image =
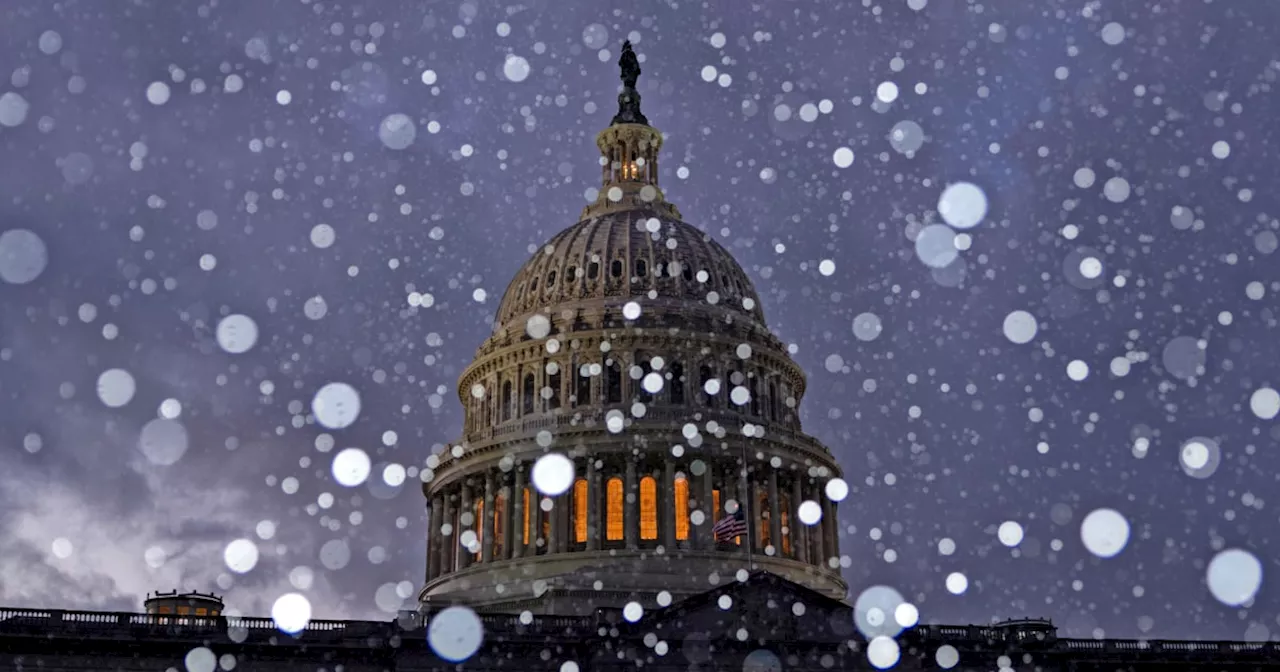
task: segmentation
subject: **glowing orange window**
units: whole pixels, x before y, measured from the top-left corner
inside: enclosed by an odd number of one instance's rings
[[[606,540],[611,541],[621,541],[624,537],[624,487],[621,478],[612,478],[606,483],[607,511]]]
[[[640,539],[645,540],[656,540],[658,535],[656,480],[649,475],[640,480]]]
[[[573,501],[574,507],[574,520],[575,542],[584,544],[587,540],[588,494],[588,484],[586,479],[576,479],[574,486]]]
[[[675,525],[676,539],[681,541],[689,539],[689,484],[686,478],[675,478],[673,503],[675,515]]]

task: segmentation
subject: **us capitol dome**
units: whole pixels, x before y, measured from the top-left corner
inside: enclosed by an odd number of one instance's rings
[[[734,581],[741,571],[767,571],[836,599],[845,599],[848,587],[840,575],[836,504],[823,493],[827,482],[842,475],[828,448],[802,431],[798,410],[805,391],[805,375],[767,326],[761,302],[750,280],[727,250],[684,219],[659,186],[661,135],[640,112],[639,63],[628,41],[620,59],[623,83],[617,114],[597,137],[603,186],[576,222],[553,237],[515,274],[497,310],[494,329],[457,382],[465,415],[462,438],[429,460],[424,485],[429,531],[426,581],[418,599],[426,610],[461,603],[480,611],[579,616],[636,602],[647,609]],[[742,527],[712,534],[717,521],[740,515]]]

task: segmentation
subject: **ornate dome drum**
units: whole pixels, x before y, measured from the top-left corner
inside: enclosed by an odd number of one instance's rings
[[[835,504],[822,491],[841,472],[826,447],[802,432],[797,409],[805,390],[805,376],[766,325],[760,300],[746,274],[725,248],[683,219],[658,186],[658,157],[663,138],[640,112],[637,60],[628,42],[620,59],[624,84],[614,122],[597,137],[604,181],[597,200],[585,208],[578,222],[553,237],[516,274],[500,303],[493,330],[459,380],[458,393],[466,414],[462,439],[429,460],[425,484],[430,532],[426,582],[419,599],[428,608],[461,602],[479,610],[569,615],[635,602],[647,609],[736,579],[743,570],[766,570],[840,600],[848,591],[840,572]]]

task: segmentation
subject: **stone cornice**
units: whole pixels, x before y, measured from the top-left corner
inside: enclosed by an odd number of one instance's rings
[[[591,456],[627,456],[637,447],[636,438],[641,437],[651,445],[642,452],[669,456],[671,444],[684,445],[685,455],[680,461],[699,459],[740,459],[744,441],[748,458],[752,462],[767,462],[774,456],[781,458],[785,468],[813,465],[826,468],[831,476],[841,476],[842,471],[827,448],[805,433],[762,425],[764,436],[760,438],[743,436],[724,414],[706,413],[697,421],[690,415],[685,419],[703,428],[711,419],[719,422],[728,432],[725,438],[705,437],[701,446],[691,447],[681,433],[682,422],[668,418],[636,419],[620,433],[612,434],[605,426],[602,414],[585,416],[576,424],[571,424],[573,413],[530,418],[493,429],[508,430],[501,433],[489,432],[483,440],[462,444],[464,452],[461,458],[454,458],[450,447],[440,454],[431,481],[424,483],[423,492],[429,497],[437,490],[469,475],[497,468],[504,458],[515,456],[531,461],[548,451],[535,442],[539,431],[552,430],[556,447],[572,457],[580,446]],[[728,450],[720,448],[723,441],[731,444]],[[660,407],[652,413],[656,416],[662,415]],[[762,460],[756,460],[756,453],[764,453]]]
[[[744,569],[749,556],[752,571],[762,569],[800,583],[824,583],[831,587],[820,591],[837,600],[845,600],[848,585],[840,573],[827,568],[808,564],[789,558],[764,555],[758,552],[748,554],[745,550],[717,551],[682,549],[661,554],[650,549],[621,549],[543,554],[477,564],[436,578],[426,583],[418,594],[421,602],[434,590],[451,583],[469,583],[477,588],[490,584],[494,576],[526,571],[529,566],[541,566],[524,580],[532,581],[536,577],[547,576],[547,592],[540,596],[496,598],[491,602],[534,601],[545,598],[548,593],[574,588],[563,584],[563,577],[572,575],[573,571],[580,567],[623,566],[629,561],[660,563],[668,561],[677,566],[687,563],[693,566],[721,568],[721,563],[741,563]],[[737,581],[732,574],[724,574],[721,585],[728,585]],[[627,591],[606,591],[625,595]]]

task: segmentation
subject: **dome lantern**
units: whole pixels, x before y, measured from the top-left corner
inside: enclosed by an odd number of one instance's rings
[[[651,126],[640,109],[641,97],[635,85],[642,70],[629,40],[624,42],[619,62],[623,90],[618,95],[618,113],[613,117],[611,125],[597,135],[596,143],[601,153],[602,185],[596,200],[584,208],[582,219],[600,216],[615,211],[645,208],[654,210],[656,215],[679,219],[680,215],[675,206],[667,202],[658,184],[658,157],[663,141],[662,133]]]

